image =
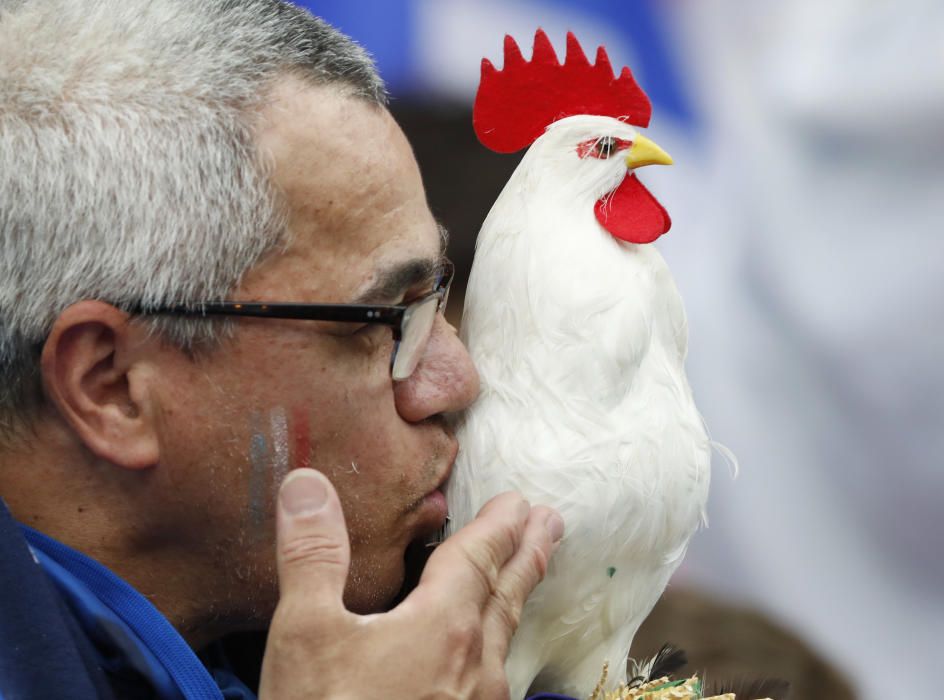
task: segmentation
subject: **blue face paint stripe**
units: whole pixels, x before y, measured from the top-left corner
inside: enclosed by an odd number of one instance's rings
[[[262,418],[259,414],[254,412],[251,417],[250,458],[250,466],[248,504],[251,524],[255,526],[261,525],[265,520],[268,475],[269,469],[269,448],[263,428]]]

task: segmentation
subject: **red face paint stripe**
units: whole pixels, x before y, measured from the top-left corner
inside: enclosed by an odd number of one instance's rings
[[[308,407],[302,406],[297,406],[292,409],[292,430],[294,454],[293,464],[295,468],[309,468],[311,464],[310,417],[310,413]]]

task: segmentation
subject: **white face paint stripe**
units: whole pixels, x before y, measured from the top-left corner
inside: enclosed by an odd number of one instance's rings
[[[272,450],[272,474],[273,490],[277,491],[282,481],[289,471],[290,453],[287,411],[283,408],[278,406],[270,413],[270,426]]]

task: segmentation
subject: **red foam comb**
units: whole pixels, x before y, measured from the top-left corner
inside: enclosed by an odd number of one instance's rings
[[[573,32],[567,33],[567,51],[564,65],[559,62],[552,45],[544,31],[539,28],[535,35],[532,61],[526,62],[512,36],[506,35],[504,46],[504,68],[499,72],[487,58],[482,60],[481,79],[473,110],[473,122],[476,134],[483,145],[497,152],[510,153],[526,147],[539,137],[550,124],[565,117],[581,114],[599,115],[620,118],[640,127],[647,127],[651,114],[651,102],[635,81],[628,66],[616,77],[604,47],[598,47],[595,64],[591,65]]]

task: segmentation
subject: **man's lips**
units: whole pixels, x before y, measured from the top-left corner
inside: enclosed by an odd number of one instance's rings
[[[414,503],[410,506],[409,510],[421,509],[425,505],[436,505],[438,509],[445,509],[445,504],[444,489],[453,468],[459,448],[458,443],[455,439],[450,437],[446,464],[435,485]]]

